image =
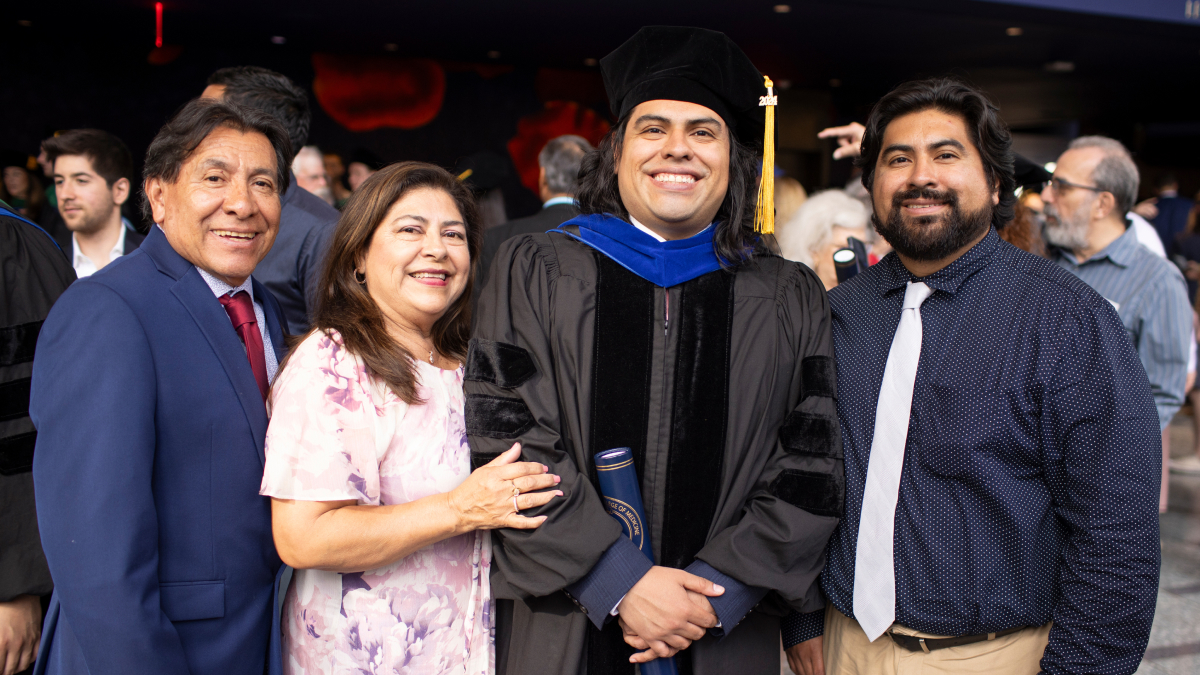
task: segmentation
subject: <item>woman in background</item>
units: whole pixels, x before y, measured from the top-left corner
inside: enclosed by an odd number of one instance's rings
[[[807,192],[800,182],[793,178],[786,176],[777,176],[774,183],[774,200],[776,211],[776,222],[787,222],[808,198]]]
[[[775,235],[783,257],[806,264],[815,271],[828,291],[838,284],[833,257],[834,251],[847,246],[850,236],[870,244],[869,213],[867,208],[861,201],[850,196],[844,190],[832,189],[817,193],[809,198],[799,207],[794,216],[778,229]]]
[[[46,200],[42,185],[36,174],[28,168],[29,157],[20,152],[10,151],[0,154],[3,174],[3,180],[0,184],[0,198],[24,217],[38,223]]]

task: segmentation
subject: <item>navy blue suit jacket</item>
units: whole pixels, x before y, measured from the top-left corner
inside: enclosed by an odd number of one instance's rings
[[[45,625],[37,673],[263,675],[271,633],[274,581],[281,564],[272,541],[269,499],[258,495],[263,469],[267,413],[242,345],[226,313],[196,268],[173,250],[160,229],[154,228],[138,250],[71,286],[53,307],[38,338],[29,411],[38,431],[33,467],[40,534],[55,586]],[[273,296],[256,281],[254,296],[262,304],[275,354],[283,357],[282,313]]]
[[[316,289],[329,245],[339,217],[339,212],[319,198],[298,186],[294,173],[290,179],[290,186],[281,199],[280,227],[272,248],[255,269],[254,276],[271,291],[281,308],[287,321],[287,332],[293,335],[304,335],[310,327],[310,318],[315,311],[317,296]]]

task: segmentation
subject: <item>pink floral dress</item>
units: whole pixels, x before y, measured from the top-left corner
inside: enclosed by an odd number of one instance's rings
[[[359,505],[400,504],[454,489],[471,473],[464,419],[463,370],[447,371],[417,360],[421,405],[407,405],[343,346],[340,335],[316,333],[297,346],[274,386],[261,494],[281,499],[316,501],[356,500]],[[487,532],[471,532],[423,548],[385,568],[346,574],[316,570],[296,570],[282,607],[284,673],[297,675],[390,674],[491,675],[494,671],[494,633],[489,580],[491,549]]]

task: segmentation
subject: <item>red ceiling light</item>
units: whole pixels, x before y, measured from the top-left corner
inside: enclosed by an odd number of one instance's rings
[[[147,56],[147,60],[151,65],[162,66],[170,63],[176,59],[182,51],[182,47],[178,45],[166,45],[163,36],[163,2],[154,2],[156,23],[155,46]]]

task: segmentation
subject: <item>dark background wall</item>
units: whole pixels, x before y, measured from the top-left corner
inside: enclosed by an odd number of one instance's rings
[[[596,61],[646,23],[694,24],[727,32],[780,87],[779,164],[811,190],[843,183],[851,175],[849,163],[830,161],[831,145],[814,136],[825,125],[864,119],[872,103],[899,81],[924,75],[958,75],[987,89],[1016,133],[1020,152],[1047,162],[1076,134],[1103,133],[1126,142],[1143,167],[1144,194],[1160,172],[1174,171],[1188,195],[1200,189],[1200,121],[1195,102],[1200,69],[1200,21],[1183,16],[1185,0],[1177,0],[1179,20],[1152,20],[1044,8],[1071,5],[1067,0],[1018,3],[936,0],[793,0],[784,9],[776,2],[695,0],[668,17],[669,4],[622,1],[594,4],[551,2],[494,3],[481,1],[320,3],[171,0],[164,7],[165,64],[154,65],[154,3],[138,0],[38,2],[9,0],[0,20],[0,52],[4,66],[0,87],[0,146],[36,154],[39,141],[59,129],[89,126],[107,129],[124,139],[139,158],[161,124],[185,101],[201,92],[209,72],[227,65],[255,64],[278,70],[308,88],[314,81],[313,53],[438,60],[446,72],[445,100],[436,118],[421,128],[351,132],[333,120],[315,101],[311,143],[342,154],[362,145],[390,160],[419,159],[453,167],[480,150],[504,156],[522,118],[539,113],[550,100],[568,100],[608,116]],[[536,210],[537,198],[521,186],[514,173],[503,186],[511,217]],[[1176,0],[1148,0],[1146,7],[1166,16]]]

